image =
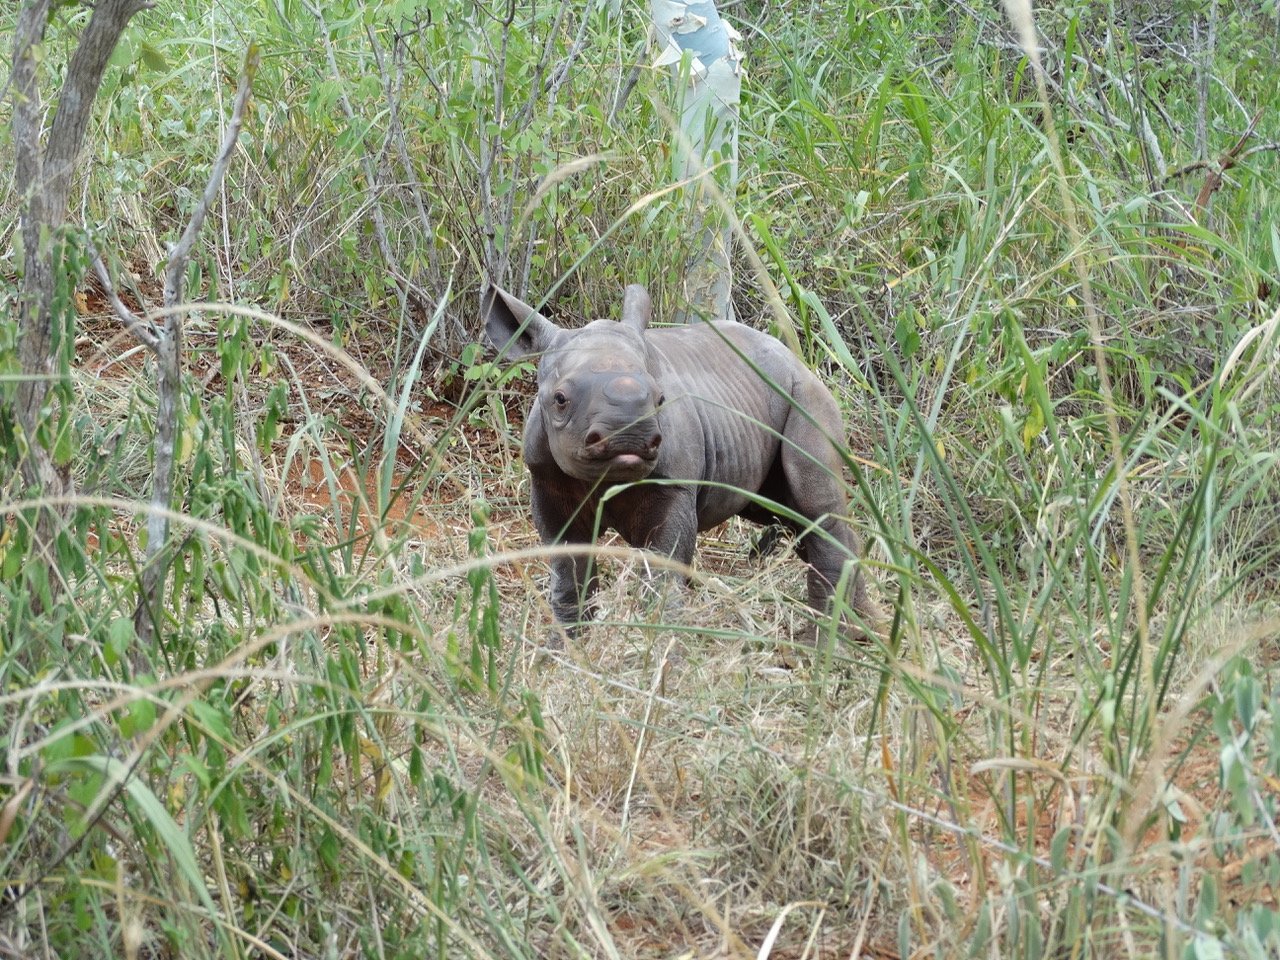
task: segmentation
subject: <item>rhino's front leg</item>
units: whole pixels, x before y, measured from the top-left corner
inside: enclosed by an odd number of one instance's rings
[[[594,595],[598,587],[598,579],[593,557],[576,555],[554,557],[551,563],[550,603],[556,620],[571,638],[577,635],[580,624],[590,620],[594,614]]]
[[[593,598],[599,584],[594,558],[586,553],[568,556],[556,556],[551,559],[550,603],[554,617],[565,635],[576,637],[580,625],[590,619],[593,613]],[[571,509],[571,500],[554,485],[535,481],[532,486],[532,507],[534,524],[545,544],[588,545],[593,542],[593,529],[581,519],[582,510]],[[551,641],[551,646],[559,646],[560,634],[555,634]]]
[[[618,518],[617,527],[630,545],[644,548],[687,568],[692,565],[696,548],[697,524],[696,497],[693,489],[673,486],[642,484],[617,496],[614,514]],[[682,607],[683,593],[688,577],[684,571],[664,566],[655,573],[653,585],[662,600],[664,614],[673,614]]]

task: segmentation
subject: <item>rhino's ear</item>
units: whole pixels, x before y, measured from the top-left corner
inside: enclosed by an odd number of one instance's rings
[[[633,284],[626,287],[622,306],[621,323],[639,332],[645,331],[652,318],[652,300],[645,287],[639,284]]]
[[[516,358],[546,350],[560,332],[560,328],[542,316],[532,307],[495,285],[489,285],[482,294],[482,315],[486,337],[494,348],[508,358]]]

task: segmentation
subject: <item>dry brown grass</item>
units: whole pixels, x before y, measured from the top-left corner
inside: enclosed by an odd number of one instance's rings
[[[904,608],[901,641],[894,655],[877,645],[840,647],[829,660],[795,648],[789,638],[804,627],[802,563],[785,548],[763,559],[748,556],[753,527],[735,520],[701,537],[694,575],[677,621],[657,622],[661,606],[648,594],[646,560],[611,537],[603,540],[601,618],[563,652],[542,649],[551,628],[542,560],[527,556],[491,568],[501,596],[502,668],[516,689],[536,694],[545,726],[544,783],[531,780],[502,760],[521,737],[516,727],[486,726],[506,709],[482,693],[463,693],[425,746],[429,760],[477,792],[486,849],[520,872],[487,892],[527,919],[526,935],[541,957],[574,956],[562,934],[567,928],[596,955],[624,957],[895,957],[904,923],[917,944],[964,943],[985,903],[1003,903],[1034,870],[1024,854],[1047,858],[1058,830],[1073,827],[1068,858],[1092,853],[1117,862],[1107,879],[1162,910],[1195,894],[1194,870],[1214,868],[1228,895],[1242,902],[1273,902],[1246,866],[1266,848],[1265,831],[1250,839],[1247,853],[1219,864],[1205,840],[1169,842],[1169,799],[1187,815],[1183,836],[1195,836],[1228,799],[1216,781],[1217,755],[1193,724],[1175,728],[1145,763],[1171,773],[1129,851],[1108,850],[1098,828],[1143,787],[1116,773],[1114,747],[1095,727],[1080,737],[1091,704],[1081,696],[1091,664],[1108,662],[1111,638],[1099,632],[1034,655],[1006,701],[991,693],[987,664],[949,600],[920,583]],[[363,660],[369,710],[385,713],[375,768],[345,782],[343,790],[371,800],[407,833],[421,829],[402,760],[414,729],[405,719],[420,689],[446,690],[446,636],[470,590],[465,574],[474,500],[490,503],[486,551],[499,558],[539,546],[526,509],[527,481],[507,438],[435,401],[422,404],[423,435],[450,438],[435,476],[420,472],[425,452],[406,439],[397,453],[395,482],[404,488],[383,517],[375,516],[376,478],[349,443],[374,437],[380,415],[308,347],[280,343],[314,419],[298,419],[267,453],[243,451],[280,516],[320,515],[319,537],[336,546],[355,535],[356,577],[409,597],[426,634],[415,654],[372,649]],[[1189,720],[1214,658],[1258,612],[1246,586],[1191,635],[1173,679],[1173,705]],[[114,362],[86,384],[86,399],[106,424],[125,413],[135,382]],[[1037,898],[1049,918],[1074,874],[1045,882]],[[908,681],[926,685],[951,706],[943,713],[912,694]],[[1152,613],[1155,630],[1179,612],[1171,599]],[[1145,941],[1120,927],[1113,932],[1117,951]],[[1052,611],[1064,636],[1075,628],[1065,610]]]

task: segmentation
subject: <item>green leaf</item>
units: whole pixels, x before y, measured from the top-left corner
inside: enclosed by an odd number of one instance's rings
[[[1234,696],[1237,716],[1246,733],[1252,734],[1261,703],[1261,688],[1257,681],[1251,676],[1241,676],[1234,685]]]
[[[114,619],[108,628],[106,643],[104,647],[104,656],[108,666],[114,666],[123,660],[128,649],[136,640],[136,635],[132,618],[122,616]]]
[[[156,832],[178,871],[195,892],[212,917],[219,913],[205,884],[204,877],[189,838],[168,813],[163,804],[143,781],[136,776],[131,768],[119,759],[98,755],[64,759],[49,765],[48,772],[54,774],[87,773],[105,778],[104,788],[122,782],[126,794],[137,810]]]
[[[1064,76],[1063,83],[1064,87],[1068,85],[1073,65],[1080,19],[1078,14],[1070,19],[1063,47],[1062,67]]]
[[[210,787],[212,782],[211,772],[206,764],[196,756],[188,753],[182,756],[181,762],[195,777],[203,789],[207,791]]]
[[[1066,871],[1067,861],[1067,847],[1075,828],[1071,826],[1064,826],[1057,831],[1052,838],[1050,850],[1050,861],[1055,871],[1061,874]]]
[[[899,346],[904,361],[911,359],[919,348],[921,340],[918,325],[915,320],[915,313],[913,309],[907,308],[900,312],[895,323],[894,336]]]
[[[1201,880],[1201,885],[1199,899],[1197,906],[1197,922],[1202,925],[1214,919],[1217,915],[1219,908],[1218,888],[1216,879],[1211,871],[1206,871]]]
[[[24,558],[21,551],[10,546],[4,550],[3,561],[0,565],[0,580],[7,582],[12,582],[19,572]]]
[[[150,699],[140,698],[130,704],[125,714],[119,721],[119,728],[122,735],[127,738],[131,738],[149,729],[154,725],[156,718],[156,710],[155,705]]]
[[[1044,431],[1046,422],[1043,411],[1039,402],[1034,400],[1030,404],[1027,417],[1022,429],[1022,439],[1024,450],[1029,452],[1035,439]]]
[[[154,72],[166,72],[169,68],[166,60],[159,50],[144,40],[140,46],[139,57],[144,67]]]
[[[55,463],[59,466],[66,466],[71,463],[75,450],[74,438],[71,431],[66,425],[56,433],[52,456]]]
[[[92,740],[80,732],[66,734],[50,741],[41,749],[41,755],[46,764],[50,766],[55,765],[59,762],[93,754],[97,748]]]
[[[1225,956],[1222,944],[1218,939],[1207,937],[1197,937],[1194,942],[1193,953],[1196,960],[1224,960]]]
[[[203,701],[195,701],[190,706],[191,712],[199,723],[203,726],[216,738],[223,741],[229,741],[231,737],[230,726],[224,711]]]
[[[910,80],[902,80],[898,95],[908,118],[915,127],[924,151],[924,163],[931,162],[933,153],[932,126],[927,103],[919,87]]]
[[[331,830],[326,829],[318,847],[318,853],[322,862],[332,872],[336,874],[339,866],[339,856],[340,848],[336,837]]]

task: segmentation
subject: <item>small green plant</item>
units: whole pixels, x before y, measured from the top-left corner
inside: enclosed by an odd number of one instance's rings
[[[494,427],[504,434],[511,432],[506,410],[501,401],[502,391],[516,380],[525,379],[537,368],[528,360],[511,363],[502,363],[484,359],[486,345],[478,341],[465,346],[456,362],[451,364],[443,374],[442,385],[447,391],[452,385],[467,395],[481,398],[481,403],[471,408],[470,418],[473,423]]]

